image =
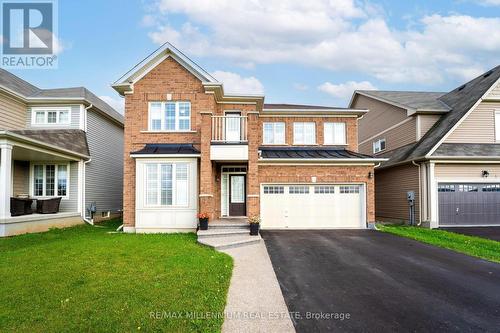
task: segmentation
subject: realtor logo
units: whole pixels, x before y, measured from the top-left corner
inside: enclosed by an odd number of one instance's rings
[[[57,57],[54,53],[56,20],[56,2],[52,0],[39,1],[35,0],[27,1],[4,0],[1,2],[2,32],[2,52],[1,67],[8,68],[55,68]]]

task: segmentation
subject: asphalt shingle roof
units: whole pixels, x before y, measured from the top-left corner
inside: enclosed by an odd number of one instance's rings
[[[474,105],[500,77],[500,65],[481,75],[461,86],[439,97],[439,101],[450,107],[450,111],[443,114],[440,118],[417,143],[408,145],[379,156],[388,157],[391,159],[382,165],[383,167],[406,161],[422,158],[427,155],[452,128]],[[454,147],[455,151],[467,149],[466,144],[462,148]],[[451,146],[444,146],[442,153],[446,148],[450,152]],[[488,150],[484,147],[475,147],[481,149],[476,152],[480,153],[483,149]]]
[[[56,99],[61,98],[73,98],[84,99],[109,116],[123,124],[124,122],[124,117],[108,104],[87,89],[83,87],[48,89],[41,89],[27,82],[7,71],[3,69],[0,69],[0,86],[3,86],[27,98],[52,98]]]
[[[496,144],[486,144],[454,143],[442,143],[431,156],[435,157],[443,156],[472,157],[478,157],[483,156],[494,157],[492,156],[500,157],[500,145]]]
[[[418,111],[448,112],[451,108],[444,103],[438,99],[447,93],[444,92],[426,92],[404,91],[377,91],[361,90],[360,93],[395,103],[410,109]]]
[[[54,129],[52,130],[11,130],[10,132],[18,134],[48,144],[52,145],[87,156],[90,156],[86,134],[84,131],[77,129]]]

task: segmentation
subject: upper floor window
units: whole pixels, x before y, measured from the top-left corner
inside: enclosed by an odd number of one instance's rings
[[[191,127],[191,106],[190,102],[149,102],[149,131],[188,131]]]
[[[346,124],[342,122],[328,122],[324,124],[324,145],[346,145]]]
[[[263,124],[263,144],[285,144],[285,122],[267,122]]]
[[[33,167],[33,178],[32,182],[33,186],[33,196],[38,197],[67,197],[69,193],[69,164],[35,164]]]
[[[294,125],[294,132],[293,130],[294,138],[294,144],[316,144],[316,122],[295,122]]]
[[[70,112],[71,114],[70,108],[32,108],[32,125],[65,125],[70,124]]]
[[[386,141],[384,137],[383,139],[379,139],[373,142],[373,153],[377,153],[385,150],[386,148]]]

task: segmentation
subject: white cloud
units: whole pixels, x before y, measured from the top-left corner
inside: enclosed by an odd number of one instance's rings
[[[484,6],[500,6],[500,0],[476,0],[477,3]]]
[[[264,88],[261,82],[256,78],[252,76],[248,77],[243,77],[236,73],[229,72],[225,71],[216,71],[211,73],[216,79],[224,84],[224,91],[227,93],[257,94],[264,94]]]
[[[207,0],[158,0],[146,15],[156,15],[158,23],[148,36],[157,44],[169,41],[189,54],[197,56],[210,56],[228,59],[247,68],[251,68],[257,64],[277,63],[296,63],[310,65],[335,71],[356,71],[386,82],[411,82],[437,86],[446,78],[456,76],[462,78],[475,72],[485,70],[497,63],[500,50],[500,18],[484,18],[453,14],[448,16],[432,15],[422,17],[408,29],[396,29],[389,26],[382,9],[362,1],[348,0],[333,1],[327,0],[291,1],[270,0],[212,1]],[[179,15],[185,18],[185,23],[178,28],[169,24],[171,15]],[[462,68],[475,68],[464,72]],[[492,3],[500,0],[483,0]]]
[[[124,108],[125,100],[122,98],[114,98],[110,96],[103,95],[98,97],[103,100],[117,111],[122,114],[124,114]]]
[[[355,90],[373,90],[378,89],[374,85],[367,81],[356,82],[354,81],[349,81],[344,83],[338,84],[334,84],[330,82],[326,82],[318,86],[318,91],[319,90],[339,99],[348,99],[352,95]]]

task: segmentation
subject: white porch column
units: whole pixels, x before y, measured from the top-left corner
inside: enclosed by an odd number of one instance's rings
[[[435,165],[432,161],[429,164],[429,170],[428,174],[429,180],[429,188],[430,222],[430,228],[438,228],[438,199],[437,184],[435,176]]]
[[[10,210],[10,197],[12,193],[12,145],[5,143],[1,143],[0,146],[0,211],[0,219],[8,218],[11,217]]]

